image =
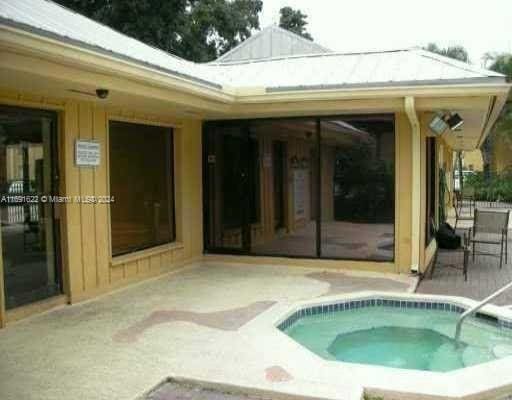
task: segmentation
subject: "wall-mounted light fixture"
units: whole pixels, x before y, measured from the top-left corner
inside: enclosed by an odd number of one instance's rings
[[[109,90],[107,89],[102,88],[98,88],[97,90],[96,88],[96,94],[98,98],[102,99],[106,99],[109,95]]]
[[[441,135],[445,132],[448,127],[448,125],[444,119],[444,115],[436,114],[432,120],[429,125],[430,129],[437,135]]]
[[[452,131],[456,130],[461,127],[464,123],[464,121],[461,116],[457,113],[453,114],[452,114],[446,121],[449,127]]]
[[[71,92],[98,98],[101,99],[107,99],[109,95],[109,90],[107,89],[101,88],[97,88],[94,93],[80,90],[76,89],[68,89],[69,92]]]
[[[434,116],[429,125],[430,129],[437,135],[442,135],[448,128],[453,131],[457,130],[459,128],[464,124],[464,120],[462,118],[458,113],[454,113],[454,114],[446,112],[447,113],[439,113]]]

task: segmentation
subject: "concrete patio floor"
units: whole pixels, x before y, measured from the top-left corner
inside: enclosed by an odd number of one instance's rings
[[[438,257],[438,261],[432,279],[426,278],[421,281],[417,289],[417,293],[447,295],[466,297],[476,300],[481,300],[487,297],[500,288],[512,281],[512,254],[509,254],[509,262],[503,265],[502,269],[499,268],[499,261],[496,257],[484,256],[476,256],[475,262],[470,259],[468,267],[468,279],[466,283],[461,270],[456,268],[462,268],[462,253],[457,251],[441,251]],[[512,292],[508,291],[491,303],[498,305],[508,305],[512,306]],[[509,250],[512,249],[512,241],[509,241]]]
[[[102,297],[86,303],[65,307],[12,324],[0,332],[0,399],[5,400],[57,399],[134,400],[170,376],[179,376],[254,388],[317,397],[360,400],[362,377],[349,369],[340,378],[338,370],[322,366],[312,354],[294,351],[296,345],[273,327],[272,323],[295,302],[342,293],[365,290],[404,292],[413,291],[417,280],[404,276],[349,272],[344,273],[294,267],[205,263],[192,265],[180,271]]]
[[[465,283],[461,268],[463,264],[463,256],[461,251],[440,250],[432,279],[427,278],[421,281],[416,293],[458,296],[465,297],[476,300],[481,300],[487,297],[500,288],[512,281],[512,218],[509,225],[509,240],[508,244],[509,254],[508,262],[504,264],[502,269],[499,268],[499,258],[491,256],[477,255],[474,262],[470,256],[468,268],[468,279]],[[495,299],[492,303],[500,306],[507,305],[512,306],[512,290]],[[457,233],[462,236],[472,225],[472,221],[464,220],[458,223]],[[476,251],[489,252],[500,252],[496,246],[479,245]],[[507,209],[495,207],[491,209],[503,210]],[[479,208],[488,209],[480,204]]]

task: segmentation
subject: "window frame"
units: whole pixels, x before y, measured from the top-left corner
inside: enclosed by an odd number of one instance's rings
[[[399,143],[398,118],[395,112],[386,113],[342,114],[313,115],[282,117],[270,117],[243,119],[204,121],[203,126],[203,224],[204,228],[203,235],[203,250],[205,254],[237,255],[241,256],[297,259],[312,260],[325,260],[397,265],[399,255],[397,235],[399,231],[397,227],[399,219],[399,193],[398,189],[399,175]],[[321,200],[319,196],[316,206],[317,217],[316,222],[316,254],[312,256],[270,253],[268,254],[251,252],[247,243],[239,249],[215,246],[210,243],[208,234],[210,230],[210,213],[208,201],[212,190],[208,177],[208,152],[209,132],[216,129],[223,124],[230,125],[238,125],[249,133],[252,122],[260,122],[306,120],[313,120],[316,124],[317,157],[311,161],[317,165],[317,179],[320,183],[322,158],[321,151],[321,122],[328,120],[357,118],[365,115],[372,116],[392,117],[393,121],[394,167],[394,204],[393,211],[394,215],[393,228],[394,242],[393,257],[388,260],[367,258],[367,259],[325,256],[321,255],[321,226],[322,222],[321,211]],[[316,188],[318,196],[321,190],[319,183]]]
[[[109,115],[106,122],[106,129],[105,160],[106,166],[107,192],[110,198],[112,196],[111,187],[110,131],[112,121],[113,122],[164,128],[168,131],[170,147],[166,152],[170,157],[167,161],[168,167],[168,178],[170,180],[167,191],[168,195],[172,195],[170,209],[172,216],[170,219],[170,225],[172,229],[171,240],[164,243],[154,244],[147,246],[142,246],[130,251],[114,254],[112,244],[112,225],[111,204],[109,204],[108,211],[108,235],[110,259],[112,260],[124,258],[124,257],[146,252],[150,250],[177,243],[178,237],[176,218],[176,196],[177,192],[176,188],[177,184],[176,173],[177,170],[176,165],[177,160],[176,147],[176,138],[179,127],[175,124],[157,121],[149,121],[144,119],[132,118],[126,118],[121,116]]]
[[[425,246],[428,247],[435,238],[435,233],[432,231],[436,229],[436,224],[438,224],[437,217],[437,212],[436,199],[438,195],[437,193],[438,155],[437,141],[435,137],[426,137],[425,154],[425,158],[426,162],[425,167],[425,240]],[[431,226],[431,219],[434,218],[434,226]]]
[[[14,115],[19,114],[23,116],[28,115],[35,118],[46,118],[51,121],[49,159],[50,157],[51,173],[50,195],[60,196],[62,182],[60,173],[61,169],[61,135],[63,124],[61,120],[62,116],[62,110],[58,107],[44,107],[43,103],[36,106],[21,104],[0,103],[0,110],[11,113]],[[52,232],[55,272],[54,281],[57,286],[58,292],[55,296],[65,294],[66,290],[65,285],[65,276],[63,257],[64,246],[62,241],[66,220],[60,216],[58,211],[60,206],[56,204],[52,204],[50,208],[50,215],[47,216],[52,222]],[[5,323],[5,312],[11,311],[25,307],[29,307],[37,302],[52,299],[53,295],[45,299],[41,299],[7,309],[6,293],[4,273],[4,262],[2,258],[0,261],[0,329]]]

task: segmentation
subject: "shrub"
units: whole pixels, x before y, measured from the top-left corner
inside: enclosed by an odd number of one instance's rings
[[[499,201],[512,202],[512,174],[509,170],[500,174],[493,175],[486,181],[482,172],[480,172],[470,175],[465,178],[465,188],[469,188],[470,190],[474,191],[475,199],[485,201]]]

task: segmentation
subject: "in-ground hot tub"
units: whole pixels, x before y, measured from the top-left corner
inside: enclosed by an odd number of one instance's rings
[[[302,306],[292,312],[278,323],[278,328],[306,348],[326,360],[424,371],[447,372],[498,360],[512,355],[512,320],[499,316],[481,313],[464,321],[460,342],[455,342],[454,336],[457,319],[467,306],[437,299],[397,298],[390,296],[376,296],[367,298],[340,300],[323,304],[315,304]]]

